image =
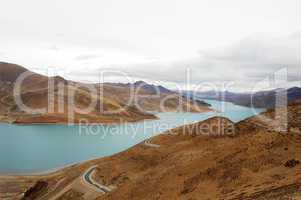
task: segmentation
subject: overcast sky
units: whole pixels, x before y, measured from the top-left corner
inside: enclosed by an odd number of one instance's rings
[[[98,81],[99,70],[110,70],[121,71],[131,76],[134,80],[141,79],[153,82],[158,82],[172,87],[176,84],[185,85],[185,74],[189,71],[190,82],[189,87],[203,82],[220,83],[233,81],[232,90],[246,91],[252,89],[255,84],[283,67],[287,67],[289,84],[291,86],[300,84],[301,76],[301,58],[299,54],[301,50],[301,0],[252,0],[247,1],[237,0],[108,0],[28,0],[24,1],[14,0],[0,0],[1,4],[0,21],[0,60],[20,64],[32,70],[44,73],[47,68],[52,67],[67,78],[82,81]],[[128,80],[111,74],[105,81],[123,82]]]

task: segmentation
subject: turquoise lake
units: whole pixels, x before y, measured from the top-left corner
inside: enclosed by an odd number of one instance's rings
[[[224,112],[194,113],[158,113],[157,116],[161,119],[155,120],[147,120],[142,122],[114,125],[81,126],[75,125],[70,126],[66,125],[24,125],[0,124],[0,174],[17,174],[41,172],[50,170],[74,163],[115,154],[128,148],[146,139],[172,128],[186,124],[203,120],[213,116],[225,116],[236,122],[257,114],[263,111],[263,109],[254,109],[235,105],[231,103],[222,102],[211,100],[206,100],[215,109]]]

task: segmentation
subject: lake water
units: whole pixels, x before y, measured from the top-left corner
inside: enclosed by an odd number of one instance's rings
[[[0,174],[6,174],[31,173],[50,170],[70,164],[114,154],[124,150],[148,138],[172,128],[186,124],[203,120],[213,116],[219,115],[227,117],[236,122],[256,114],[263,111],[262,109],[254,109],[235,105],[228,103],[211,100],[206,100],[214,109],[223,111],[224,112],[195,113],[158,113],[159,120],[149,120],[141,122],[115,125],[82,126],[74,125],[70,126],[64,125],[24,125],[0,124]]]

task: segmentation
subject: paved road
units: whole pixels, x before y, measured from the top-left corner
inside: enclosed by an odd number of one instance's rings
[[[144,145],[145,145],[149,147],[158,148],[161,146],[159,145],[150,143],[150,141],[149,140],[145,140]]]
[[[107,193],[111,191],[112,191],[112,189],[106,186],[100,184],[96,182],[92,179],[92,176],[94,171],[97,166],[98,165],[95,165],[91,167],[84,173],[83,178],[85,182],[86,183],[92,187],[93,187],[99,191],[99,192],[103,193]]]

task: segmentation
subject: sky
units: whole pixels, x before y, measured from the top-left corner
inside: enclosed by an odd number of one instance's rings
[[[173,88],[197,89],[202,90],[207,87],[223,87],[227,84],[228,90],[241,91],[260,90],[273,87],[280,87],[272,83],[258,88],[256,87],[279,71],[287,70],[287,87],[301,85],[301,58],[299,54],[301,50],[301,0],[254,0],[250,1],[232,0],[223,1],[219,0],[87,0],[28,0],[24,1],[14,0],[0,0],[1,5],[0,20],[1,27],[0,34],[0,61],[9,62],[19,64],[31,70],[45,74],[57,74],[76,81],[93,82],[130,82],[138,80],[144,80]],[[99,76],[104,73],[104,77]]]

